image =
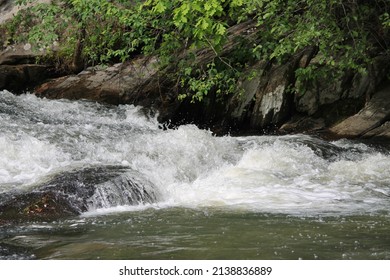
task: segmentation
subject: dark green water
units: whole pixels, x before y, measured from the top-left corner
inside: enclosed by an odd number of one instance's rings
[[[286,215],[274,215],[218,211],[210,209],[203,211],[179,208],[157,210],[151,209],[138,212],[125,212],[96,217],[86,217],[78,219],[46,224],[30,224],[9,230],[1,228],[0,247],[3,253],[8,250],[15,255],[8,254],[8,258],[67,259],[267,259],[334,259],[338,260],[359,259],[390,259],[390,222],[388,216],[376,215],[333,217],[294,217]]]

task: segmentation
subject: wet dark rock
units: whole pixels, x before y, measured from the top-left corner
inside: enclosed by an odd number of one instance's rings
[[[0,65],[0,91],[5,89],[15,93],[20,93],[24,92],[38,84],[47,79],[47,77],[52,76],[51,71],[49,67],[43,65],[29,64],[24,64],[20,65]]]
[[[295,140],[295,143],[299,143],[310,148],[317,156],[322,158],[328,161],[328,162],[332,162],[342,160],[349,160],[354,161],[361,160],[368,151],[366,148],[359,148],[358,146],[353,148],[340,146],[336,144],[323,139],[318,137],[301,137]]]
[[[44,52],[32,51],[30,44],[18,45],[7,48],[0,53],[0,90],[8,90],[15,93],[22,93],[34,87],[48,79],[57,75],[57,74],[53,66],[36,64],[37,58],[42,56]]]
[[[331,75],[326,78],[319,79],[311,85],[300,86],[296,79],[295,72],[298,68],[318,64],[319,56],[314,48],[309,48],[292,57],[282,65],[268,63],[261,61],[252,66],[250,70],[257,73],[254,77],[244,79],[240,81],[242,92],[236,94],[226,102],[228,104],[224,116],[220,117],[220,123],[231,127],[238,131],[247,131],[261,133],[321,133],[328,132],[328,129],[343,120],[358,113],[361,109],[372,111],[370,107],[372,102],[365,103],[372,98],[375,100],[378,93],[378,89],[386,80],[386,74],[390,68],[388,58],[380,56],[374,59],[366,74],[346,70],[342,75],[336,76]],[[353,134],[341,133],[332,129],[331,133],[336,138],[353,136]],[[386,125],[376,131],[382,136],[386,137]],[[360,126],[361,120],[356,119],[355,125]],[[306,88],[306,92],[300,92],[299,88]],[[382,119],[378,124],[383,124],[386,119]],[[296,89],[291,91],[292,87]]]
[[[323,120],[327,128],[331,127],[342,120],[354,115],[364,108],[368,100],[377,93],[378,89],[386,80],[386,74],[389,70],[389,58],[378,56],[373,61],[365,75],[357,72],[346,71],[341,75],[319,79],[304,92],[295,94],[295,109],[298,113],[306,115],[311,118]],[[317,64],[318,57],[314,57],[309,64]]]
[[[45,182],[31,188],[31,190],[20,193],[8,193],[3,195],[2,201],[0,201],[0,221],[5,224],[11,221],[38,220],[51,220],[70,216],[77,215],[90,209],[123,205],[136,205],[144,203],[153,203],[158,199],[159,193],[150,182],[139,173],[124,167],[116,166],[102,166],[98,167],[89,167],[77,170],[65,172],[55,175],[50,178]]]
[[[297,115],[295,115],[295,116],[281,126],[279,130],[280,132],[289,134],[290,133],[300,132],[303,133],[315,133],[323,130],[326,128],[324,119],[320,118],[315,118],[307,116]]]
[[[354,115],[344,120],[331,128],[330,131],[333,133],[343,137],[372,137],[376,136],[385,137],[390,135],[388,121],[390,121],[390,83],[382,89],[374,94],[372,98],[367,103],[364,108]]]

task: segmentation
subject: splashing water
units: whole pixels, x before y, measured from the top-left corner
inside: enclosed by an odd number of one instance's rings
[[[6,91],[0,91],[0,204],[15,193],[28,191],[47,182],[51,178],[75,180],[73,192],[77,194],[77,186],[94,188],[94,194],[83,202],[91,206],[81,215],[52,222],[24,222],[14,225],[0,222],[0,259],[64,258],[69,259],[162,259],[167,258],[190,259],[259,259],[390,259],[389,217],[390,201],[390,157],[388,147],[343,140],[331,142],[304,135],[280,136],[216,137],[209,131],[199,129],[193,125],[184,125],[175,129],[161,130],[155,116],[150,116],[141,108],[128,105],[108,106],[86,101],[46,100],[28,94],[16,96]],[[156,196],[145,196],[137,186]],[[142,203],[131,206],[134,197]],[[62,189],[68,185],[61,181]]]
[[[347,141],[326,142],[319,139],[301,135],[291,136],[214,137],[211,132],[199,129],[193,125],[186,125],[170,130],[161,130],[155,117],[148,116],[140,108],[129,105],[112,107],[84,101],[73,102],[62,100],[52,101],[37,98],[32,95],[15,96],[4,90],[0,94],[0,193],[16,189],[22,189],[40,181],[49,174],[72,168],[97,164],[126,166],[142,174],[158,188],[163,198],[157,203],[157,207],[182,207],[193,208],[212,207],[246,211],[297,215],[373,213],[379,211],[388,211],[390,190],[390,162],[389,154],[366,145]]]

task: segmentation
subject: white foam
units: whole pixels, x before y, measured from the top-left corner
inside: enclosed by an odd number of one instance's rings
[[[32,183],[39,177],[49,173],[53,170],[66,165],[69,160],[68,156],[60,151],[53,145],[44,141],[41,141],[28,135],[20,135],[20,137],[12,138],[4,135],[0,135],[0,149],[1,153],[0,162],[0,182],[11,185],[15,185]]]
[[[293,214],[311,214],[340,213],[340,214],[377,211],[379,209],[385,210],[389,203],[387,196],[373,193],[373,187],[384,183],[390,186],[390,177],[383,172],[389,168],[389,157],[384,155],[367,155],[364,160],[353,162],[346,162],[342,160],[331,163],[318,156],[306,146],[277,141],[270,145],[265,143],[264,146],[244,151],[242,158],[236,164],[217,169],[209,173],[207,177],[200,178],[192,183],[171,185],[169,190],[173,204],[191,207],[223,207],[245,209],[250,211]],[[367,187],[367,182],[371,182],[372,187]]]
[[[163,196],[159,207],[218,207],[260,212],[284,213],[293,215],[327,213],[340,214],[389,210],[390,162],[389,154],[377,152],[365,145],[342,141],[328,143],[303,135],[288,136],[214,137],[210,131],[201,130],[193,125],[185,125],[173,130],[159,130],[156,118],[144,114],[140,108],[129,105],[106,107],[92,102],[39,99],[32,95],[15,96],[3,90],[0,95],[0,192],[15,186],[24,187],[62,169],[99,164],[111,164],[124,165],[141,173],[159,189]],[[124,207],[129,211],[138,207]],[[109,211],[123,211],[119,209]]]

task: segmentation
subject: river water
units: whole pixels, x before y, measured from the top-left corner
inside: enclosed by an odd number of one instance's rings
[[[357,142],[345,140],[329,141],[306,135],[274,136],[216,137],[209,131],[199,129],[193,125],[184,125],[174,129],[162,130],[155,117],[149,115],[141,108],[129,105],[107,106],[85,101],[45,100],[28,94],[16,96],[6,91],[0,91],[0,198],[16,191],[26,191],[50,175],[89,166],[104,165],[126,167],[148,179],[161,195],[155,203],[143,203],[134,206],[123,204],[95,207],[77,216],[49,222],[0,223],[0,259],[390,259],[390,154],[388,145]]]

